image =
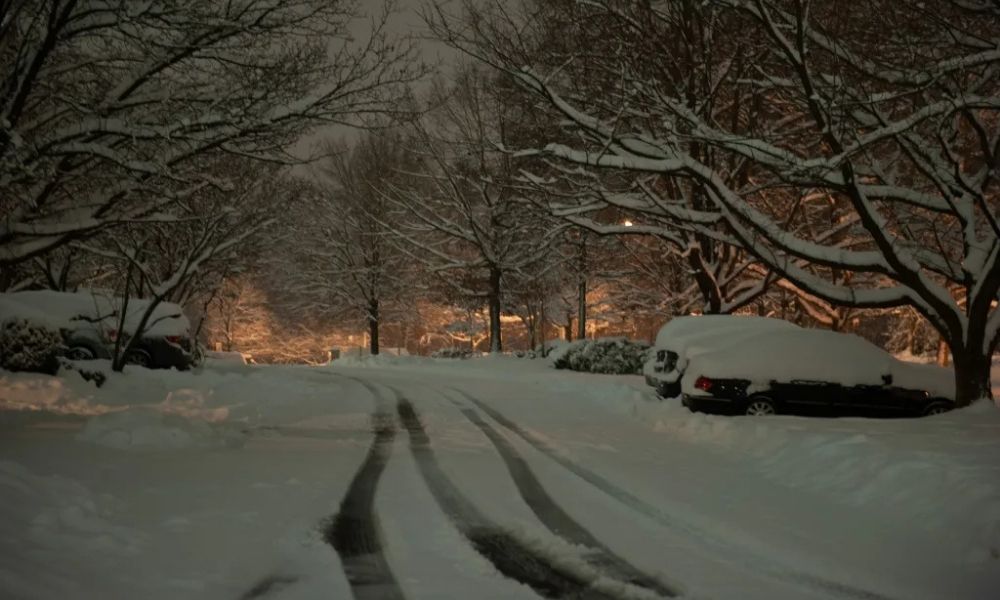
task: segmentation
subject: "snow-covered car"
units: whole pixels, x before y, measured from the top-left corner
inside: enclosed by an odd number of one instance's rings
[[[954,380],[951,371],[938,367],[901,361],[861,337],[822,330],[793,329],[784,331],[762,332],[690,358],[682,387],[684,405],[693,411],[755,415],[786,413],[813,415],[844,415],[885,417],[931,415],[951,410],[954,406]]]
[[[126,342],[138,328],[142,317],[151,304],[149,300],[132,298],[128,300],[125,318],[121,319],[122,298],[99,292],[62,292],[43,290],[0,294],[0,319],[20,318],[60,332],[66,347],[66,356],[73,360],[111,359],[116,339],[120,334]],[[126,355],[126,362],[152,368],[189,368],[195,361],[194,345],[190,333],[190,323],[179,305],[162,301],[153,310],[140,337]]]
[[[731,315],[705,315],[701,316],[683,316],[674,318],[659,330],[649,358],[642,367],[646,383],[656,389],[658,395],[666,398],[679,396],[681,392],[681,380],[690,358],[703,352],[708,352],[735,341],[767,331],[797,329],[796,325],[783,320],[763,317]]]

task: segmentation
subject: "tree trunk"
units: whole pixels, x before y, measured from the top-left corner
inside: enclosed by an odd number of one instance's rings
[[[501,328],[501,271],[495,267],[491,267],[489,275],[489,291],[488,300],[489,316],[490,338],[490,353],[498,353],[502,351]]]
[[[368,314],[370,341],[370,352],[373,356],[379,354],[379,334],[380,316],[379,311],[380,307],[377,299],[369,301]]]
[[[545,299],[543,294],[543,299],[540,305],[539,312],[539,330],[538,334],[542,355],[545,355],[546,351],[546,322]]]
[[[531,351],[537,346],[537,339],[536,326],[537,322],[535,317],[529,312],[523,320],[523,322],[526,328],[528,350]]]
[[[937,366],[946,367],[949,365],[949,348],[947,343],[943,338],[939,340],[937,352],[936,360]]]
[[[703,299],[703,309],[705,314],[720,314],[722,311],[722,301],[721,292],[713,275],[707,271],[707,266],[703,259],[700,248],[692,248],[688,254],[688,262],[693,274],[695,280]]]
[[[129,299],[132,289],[133,274],[135,265],[135,261],[129,261],[127,269],[120,313],[116,321],[117,330],[112,355],[112,372],[123,373],[126,362],[125,358],[129,349],[134,343],[134,339],[130,339],[124,347],[122,342],[125,341],[125,325],[129,304]],[[137,330],[134,337],[138,337],[142,330]]]
[[[962,408],[980,399],[991,399],[992,395],[990,374],[991,368],[991,356],[979,347],[973,349],[956,347],[950,348],[954,365],[956,385],[956,405]]]
[[[573,341],[573,324],[574,320],[571,311],[567,311],[567,325],[564,326],[564,336],[566,341],[569,342]]]
[[[582,340],[586,338],[587,315],[587,281],[585,276],[581,275],[579,283],[578,292],[577,323],[577,338]]]

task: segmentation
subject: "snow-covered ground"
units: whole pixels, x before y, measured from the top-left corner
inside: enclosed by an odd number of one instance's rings
[[[1000,586],[1000,410],[985,406],[920,420],[734,418],[693,415],[674,403],[657,401],[639,379],[552,371],[545,361],[507,358],[454,361],[402,357],[367,357],[318,368],[264,367],[219,362],[191,373],[133,369],[98,388],[69,371],[58,377],[0,372],[0,598],[349,598],[366,577],[383,585],[389,598],[535,598],[548,587],[522,583],[524,575],[489,551],[480,534],[487,530],[513,556],[530,556],[602,598],[652,598],[672,593],[691,598],[995,598]],[[378,540],[361,555],[342,543],[335,552],[323,539],[332,515],[351,516],[365,501],[365,476],[378,485],[369,506]]]

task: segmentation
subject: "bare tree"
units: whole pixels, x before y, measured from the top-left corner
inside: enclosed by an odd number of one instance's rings
[[[273,172],[263,171],[253,177],[248,175],[239,180],[242,189],[232,190],[206,189],[186,201],[178,201],[165,208],[161,220],[156,223],[132,224],[109,231],[94,239],[94,244],[77,243],[78,247],[115,265],[121,277],[119,287],[122,319],[128,311],[129,298],[137,297],[150,299],[128,339],[116,341],[113,369],[120,372],[146,329],[160,302],[170,301],[183,305],[218,288],[226,276],[247,258],[252,240],[274,221],[273,215],[278,206],[274,200],[274,192],[281,187]]]
[[[416,130],[421,147],[412,150],[421,159],[420,170],[413,185],[393,188],[388,196],[409,215],[405,222],[394,227],[394,235],[404,242],[410,254],[466,296],[481,299],[488,307],[491,352],[502,351],[500,319],[504,304],[505,278],[542,260],[565,229],[563,224],[549,223],[515,185],[509,156],[496,148],[507,142],[515,121],[508,95],[478,69],[465,69],[458,74],[454,89],[437,89],[431,103],[435,108],[424,122],[417,125]]]
[[[412,263],[388,238],[395,205],[385,197],[385,190],[392,181],[400,182],[409,160],[405,151],[406,145],[400,133],[385,129],[366,133],[351,148],[339,142],[327,146],[330,157],[322,167],[316,190],[306,195],[300,208],[284,225],[294,230],[294,241],[274,254],[279,266],[275,275],[286,289],[290,301],[301,314],[315,313],[362,323],[369,331],[370,352],[379,355],[381,325],[388,319],[392,320],[413,307],[403,302],[413,297],[413,279],[406,276]]]
[[[357,4],[344,0],[237,0],[223,3],[198,0],[154,0],[139,3],[102,0],[15,0],[0,4],[0,88],[0,261],[6,276],[10,266],[119,223],[159,220],[162,206],[193,198],[203,188],[220,184],[202,165],[222,156],[286,163],[299,161],[288,152],[304,132],[317,125],[353,123],[359,116],[397,112],[399,92],[418,75],[411,44],[389,39],[384,30],[388,12],[374,18],[372,35],[357,42],[348,32]]]
[[[996,170],[1000,153],[1000,9],[992,2],[883,0],[848,5],[797,0],[731,0],[636,3],[607,1],[581,3],[616,27],[608,31],[622,50],[618,54],[578,53],[564,61],[597,62],[602,70],[618,69],[617,85],[603,94],[575,94],[574,73],[545,58],[523,54],[531,25],[498,5],[466,21],[460,27],[440,11],[434,22],[441,36],[504,71],[539,98],[574,139],[572,143],[538,141],[528,152],[587,168],[621,170],[689,182],[705,196],[704,205],[694,205],[683,195],[665,191],[649,198],[629,197],[631,210],[666,220],[678,228],[745,249],[764,267],[830,304],[861,308],[913,307],[943,336],[954,358],[958,404],[990,396],[990,359],[1000,340],[1000,233]],[[642,64],[666,62],[672,55],[649,53],[649,47],[675,38],[693,18],[701,27],[713,60],[674,73],[668,67],[650,78]],[[714,101],[734,105],[728,120],[690,104],[688,77],[711,81]],[[802,221],[831,205],[836,209],[832,225],[821,235],[803,235]]]

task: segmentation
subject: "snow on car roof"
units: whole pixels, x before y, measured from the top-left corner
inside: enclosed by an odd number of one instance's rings
[[[892,365],[893,384],[903,388],[927,391],[931,396],[955,400],[955,379],[953,370],[940,367],[936,365],[910,362],[895,359]]]
[[[112,329],[118,328],[118,313],[123,299],[97,292],[88,291],[74,292],[62,292],[47,290],[0,293],[0,319],[18,317],[56,329],[76,329],[95,321],[101,328]],[[155,307],[147,325],[145,335],[162,336],[174,335],[187,336],[190,329],[190,323],[179,304],[162,302]],[[128,333],[134,333],[142,316],[152,302],[147,299],[130,298],[123,330]]]
[[[701,315],[697,316],[686,316],[676,317],[662,327],[658,332],[655,343],[657,347],[670,345],[681,338],[694,337],[722,331],[732,331],[738,329],[744,329],[756,331],[774,328],[778,329],[797,328],[793,323],[779,319],[766,317],[734,315]]]
[[[883,350],[858,336],[823,330],[795,328],[762,332],[754,336],[736,339],[721,349],[700,354],[690,359],[684,381],[685,388],[698,377],[747,379],[754,382],[799,380],[833,382],[845,385],[883,385],[883,375],[894,374],[895,359]]]

